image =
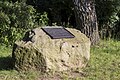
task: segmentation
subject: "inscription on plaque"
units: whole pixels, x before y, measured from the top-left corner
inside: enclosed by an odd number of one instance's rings
[[[43,31],[47,34],[53,39],[57,39],[66,38],[74,38],[75,36],[66,29],[64,28],[42,28]]]

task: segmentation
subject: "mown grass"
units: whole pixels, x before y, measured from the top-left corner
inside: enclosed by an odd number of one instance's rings
[[[87,66],[84,70],[85,73],[86,71],[87,76],[83,79],[88,80],[120,80],[120,41],[109,40],[107,41],[103,40],[105,41],[101,41],[101,43],[97,46],[92,47],[91,50],[91,58],[89,64]]]
[[[12,49],[4,46],[0,46],[0,80],[42,80],[40,79],[47,80],[45,79],[50,80],[58,79],[65,80],[120,80],[120,41],[108,40],[101,40],[100,44],[95,46],[91,48],[91,57],[89,62],[86,68],[83,69],[82,72],[77,72],[77,73],[70,71],[72,72],[64,72],[58,73],[47,75],[43,75],[43,76],[36,72],[35,71],[31,72],[20,73],[15,70],[12,69],[11,62],[11,55]]]

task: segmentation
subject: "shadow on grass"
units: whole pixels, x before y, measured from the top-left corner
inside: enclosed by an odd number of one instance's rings
[[[10,56],[6,57],[0,57],[0,70],[12,70],[13,68],[13,61],[12,57],[8,57]]]

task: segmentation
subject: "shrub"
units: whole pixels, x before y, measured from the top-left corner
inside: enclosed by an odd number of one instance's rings
[[[15,3],[4,1],[5,2],[0,1],[0,24],[1,22],[0,27],[0,43],[3,43],[9,45],[13,44],[14,41],[21,38],[24,32],[27,30],[31,29],[35,27],[35,25],[43,25],[47,24],[47,15],[45,12],[42,16],[42,14],[37,15],[36,11],[33,7],[33,6],[25,4],[27,3],[20,2],[22,3],[15,2]]]

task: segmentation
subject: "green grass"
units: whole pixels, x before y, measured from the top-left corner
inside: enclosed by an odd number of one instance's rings
[[[33,71],[35,72],[21,72],[21,73],[13,69],[11,68],[13,68],[12,63],[12,57],[11,59],[12,53],[12,48],[3,46],[2,44],[0,47],[0,80],[34,80],[35,79],[36,80],[37,78],[37,72]]]
[[[55,79],[68,80],[120,80],[120,41],[108,40],[102,40],[100,44],[91,48],[91,57],[89,62],[85,69],[84,67],[83,72],[72,72],[74,71],[67,72],[63,72],[52,74],[41,75],[35,71],[31,72],[20,73],[15,70],[12,69],[11,62],[12,61],[11,56],[11,52],[12,52],[11,48],[8,48],[4,46],[0,46],[0,80],[38,80],[45,79],[51,80]]]
[[[87,76],[86,75],[85,80],[120,80],[120,41],[116,41],[111,40],[107,41],[101,41],[101,43],[97,46],[92,47],[91,50],[91,58],[89,63],[85,69],[84,68],[84,72],[86,72]]]
[[[0,45],[0,70],[9,69],[11,69],[12,68],[11,63],[11,50],[12,52],[11,48],[8,48],[2,45],[1,47]]]

